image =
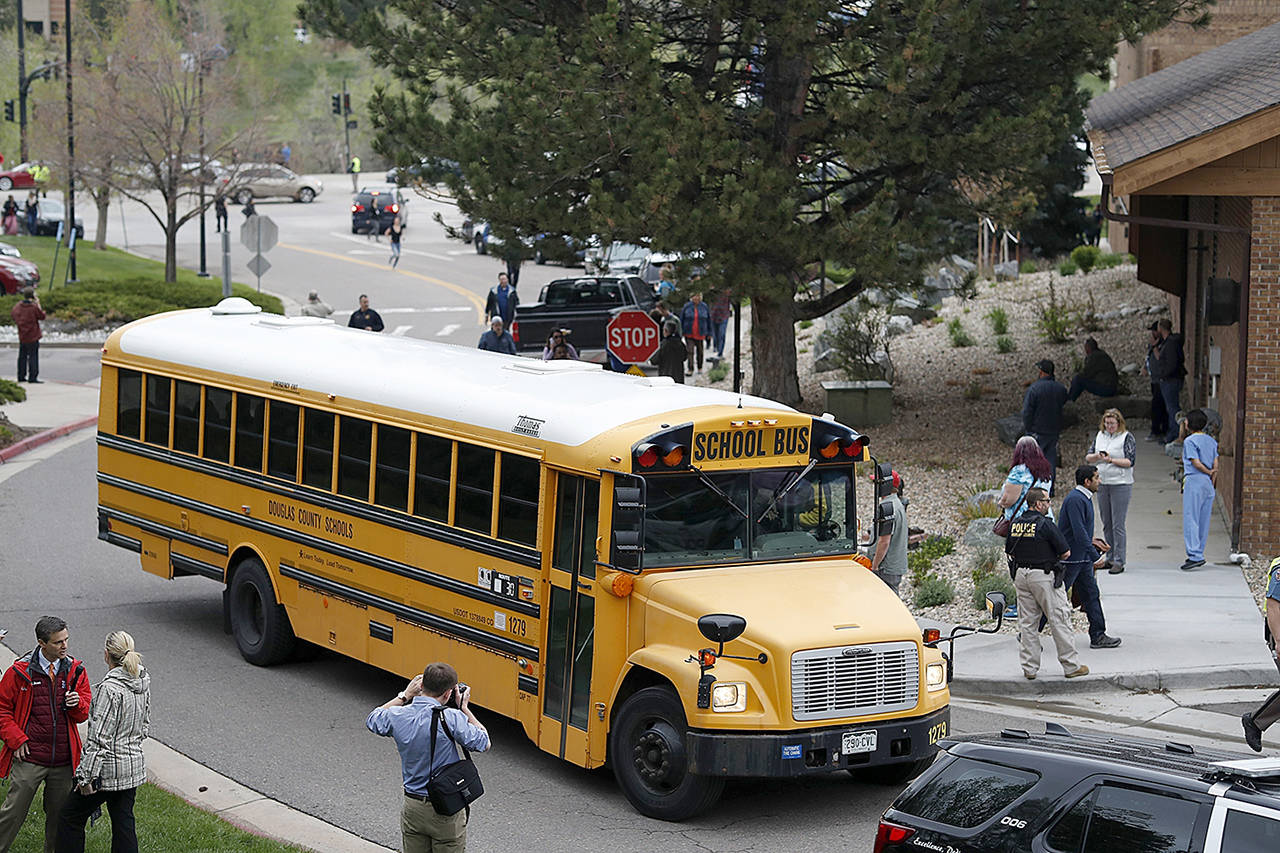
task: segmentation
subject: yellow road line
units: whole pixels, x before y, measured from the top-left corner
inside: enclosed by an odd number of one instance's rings
[[[362,265],[383,271],[413,277],[443,287],[464,297],[475,306],[477,313],[477,322],[483,324],[485,302],[481,297],[458,284],[407,270],[389,269],[385,264],[354,258],[331,252],[284,243],[278,243],[280,247],[354,264]]]

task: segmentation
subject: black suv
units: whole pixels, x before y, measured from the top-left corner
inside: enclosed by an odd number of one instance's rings
[[[405,209],[406,197],[397,187],[364,187],[354,197],[350,208],[352,217],[351,230],[353,234],[362,233],[373,233],[382,234],[391,226],[396,216],[400,216],[402,227],[407,227],[408,213]]]
[[[1280,758],[1252,758],[1175,743],[1105,735],[1077,735],[1051,722],[1043,735],[1008,729],[1000,733],[944,740],[938,760],[899,796],[882,817],[875,842],[875,853],[934,851],[940,853],[1185,853],[1275,853],[1280,850]]]

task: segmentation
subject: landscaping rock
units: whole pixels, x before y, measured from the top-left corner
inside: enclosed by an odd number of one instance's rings
[[[1157,305],[1153,305],[1148,308],[1146,314],[1153,315],[1162,313],[1166,310],[1166,306]]]
[[[1119,368],[1119,373],[1123,375],[1136,375],[1140,372],[1141,366],[1137,362],[1132,362],[1124,365]]]
[[[907,316],[915,323],[920,323],[937,316],[937,312],[932,308],[922,304],[919,300],[904,296],[895,300],[890,310],[890,314],[894,316]]]
[[[994,547],[1004,550],[1005,540],[991,532],[996,519],[984,517],[970,521],[962,538],[963,544],[967,546],[980,549]]]
[[[901,315],[897,315],[889,318],[887,322],[886,332],[887,336],[892,337],[904,334],[910,331],[914,324],[909,316]]]
[[[1021,415],[1017,414],[1001,418],[996,421],[996,431],[1001,442],[1012,447],[1023,434],[1023,425]]]
[[[1140,313],[1140,309],[1131,306],[1123,307],[1120,312],[1123,317],[1133,316]]]
[[[987,490],[968,496],[965,500],[966,505],[977,506],[986,501],[994,503],[998,500],[1002,492],[1001,487]]]
[[[956,254],[950,255],[950,260],[952,264],[965,273],[976,270],[976,265],[973,263]]]
[[[815,372],[821,372],[833,370],[838,367],[835,361],[835,353],[833,345],[833,338],[830,332],[825,330],[817,336],[813,346]]]
[[[1095,398],[1094,411],[1100,415],[1110,408],[1115,408],[1119,410],[1126,420],[1150,417],[1150,399],[1124,395],[1118,395],[1110,398]]]
[[[1013,260],[994,265],[994,273],[997,280],[1009,280],[1016,279],[1019,274],[1018,262]]]
[[[891,295],[879,288],[871,288],[862,292],[859,297],[859,300],[867,304],[877,306],[887,306],[893,301]]]
[[[925,285],[920,288],[918,292],[917,297],[921,304],[928,307],[934,307],[940,305],[944,296],[943,292],[937,287],[935,278],[927,276]],[[930,282],[935,282],[931,286]],[[950,291],[946,293],[949,295]]]

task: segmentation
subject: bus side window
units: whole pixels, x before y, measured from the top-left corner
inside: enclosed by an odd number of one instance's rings
[[[418,432],[416,440],[414,514],[443,522],[448,522],[452,459],[452,441]]]
[[[457,478],[455,496],[455,526],[490,535],[496,450],[458,442]]]
[[[236,404],[235,466],[261,472],[264,431],[264,417],[265,407],[263,398],[241,393],[236,393]]]
[[[296,482],[297,478],[297,466],[299,406],[272,400],[269,405],[267,474],[273,476]]]
[[[199,453],[201,392],[202,388],[199,384],[177,380],[174,392],[174,410],[173,441],[174,450],[192,454]]]
[[[361,419],[342,416],[340,420],[340,426],[338,470],[338,492],[343,495],[364,501],[368,500],[371,447],[372,443],[372,423]]]
[[[205,407],[203,427],[203,449],[202,454],[204,458],[224,463],[229,461],[231,425],[231,409],[232,393],[224,389],[209,387],[205,388]]]
[[[410,432],[405,429],[379,424],[377,434],[377,460],[375,476],[374,503],[381,506],[402,511],[407,510],[409,486],[410,456]]]
[[[166,447],[169,443],[169,431],[171,392],[171,382],[169,378],[148,374],[146,381],[146,430],[144,438],[146,442]]]
[[[596,546],[599,504],[599,481],[561,473],[557,478],[555,537],[552,566],[572,573],[576,569],[582,576],[590,578],[595,576]]]
[[[536,540],[540,466],[537,460],[512,454],[503,454],[501,462],[499,497],[498,537],[533,546]]]
[[[334,430],[334,414],[307,408],[304,412],[303,452],[303,484],[328,491],[332,488]]]
[[[120,369],[117,374],[117,410],[116,433],[121,436],[138,439],[141,435],[142,374],[136,371]]]

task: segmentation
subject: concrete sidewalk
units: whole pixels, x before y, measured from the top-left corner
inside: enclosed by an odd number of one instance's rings
[[[94,417],[98,415],[99,379],[83,384],[45,380],[35,385],[24,383],[20,386],[27,392],[27,398],[24,402],[7,403],[0,409],[12,423],[27,429],[50,429]]]
[[[1227,562],[1230,540],[1222,515],[1215,511],[1206,554],[1207,564],[1196,571],[1181,571],[1184,559],[1180,486],[1171,476],[1177,462],[1164,454],[1164,445],[1138,441],[1133,498],[1127,516],[1128,547],[1126,572],[1115,576],[1101,570],[1097,575],[1108,634],[1122,638],[1123,644],[1115,649],[1091,649],[1087,633],[1075,637],[1081,662],[1090,668],[1089,676],[1068,681],[1063,677],[1050,634],[1043,632],[1041,670],[1035,682],[1024,679],[1018,661],[1018,643],[1015,634],[980,635],[956,641],[954,692],[963,696],[1038,696],[1098,690],[1100,681],[1129,690],[1232,687],[1276,684],[1277,670],[1263,641],[1263,618],[1239,566]],[[1095,524],[1096,536],[1104,535],[1100,517]],[[1265,564],[1246,571],[1266,572]],[[1073,478],[1073,468],[1061,475]]]

